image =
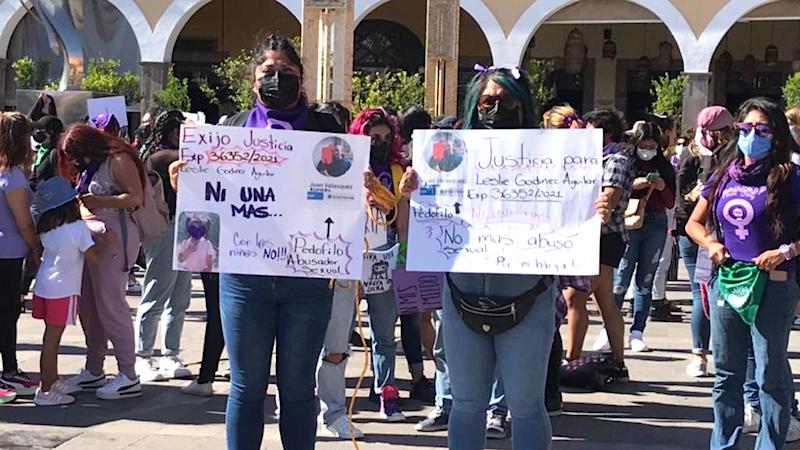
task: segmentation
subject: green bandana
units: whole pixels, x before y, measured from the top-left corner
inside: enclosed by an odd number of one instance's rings
[[[735,310],[746,324],[753,325],[763,296],[767,278],[767,273],[760,270],[755,264],[736,261],[729,265],[724,265],[719,268],[718,279],[718,284],[721,295],[731,308]]]
[[[34,162],[33,166],[34,168],[38,167],[47,156],[50,153],[51,149],[43,146],[44,145],[38,145],[36,148],[36,153]]]

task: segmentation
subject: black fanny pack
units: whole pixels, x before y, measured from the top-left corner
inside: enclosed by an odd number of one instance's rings
[[[464,323],[475,332],[485,335],[497,335],[505,332],[514,327],[524,319],[532,308],[538,296],[545,292],[555,279],[551,276],[543,276],[537,284],[530,290],[514,298],[489,298],[489,297],[464,294],[454,283],[448,273],[447,281],[451,291],[451,297],[454,305]]]

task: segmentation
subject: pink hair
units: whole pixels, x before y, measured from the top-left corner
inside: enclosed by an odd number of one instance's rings
[[[388,113],[383,107],[378,108],[372,108],[363,110],[355,117],[350,126],[348,133],[354,135],[368,135],[371,128],[376,125],[388,125],[391,131],[392,143],[389,155],[389,163],[396,164],[405,165],[406,158],[402,148],[402,139],[400,133],[399,119],[394,115]]]

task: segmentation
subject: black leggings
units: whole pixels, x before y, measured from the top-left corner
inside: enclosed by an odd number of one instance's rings
[[[221,323],[219,300],[219,276],[215,273],[201,273],[206,303],[207,321],[205,332],[201,366],[198,381],[198,383],[204,383],[213,382],[224,347],[224,340]]]
[[[560,371],[563,355],[563,342],[558,328],[555,333],[548,364],[548,368],[546,382],[545,395],[547,399],[553,399],[561,397],[560,388]]]
[[[3,373],[12,373],[18,370],[16,355],[17,337],[17,323],[21,309],[21,289],[24,258],[16,259],[0,259],[0,355],[2,353]]]

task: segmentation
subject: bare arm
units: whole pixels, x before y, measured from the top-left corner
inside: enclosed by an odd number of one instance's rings
[[[38,237],[35,232],[35,228],[32,216],[30,212],[30,205],[28,199],[28,194],[24,188],[20,188],[5,192],[6,200],[11,210],[18,228],[22,237],[30,249],[38,255],[40,245]]]
[[[142,205],[144,197],[143,188],[137,167],[133,160],[127,155],[115,155],[110,161],[109,169],[113,179],[122,193],[117,195],[101,196],[96,196],[89,194],[82,196],[81,199],[86,207],[91,210],[96,208],[121,209],[131,209],[136,208]]]

